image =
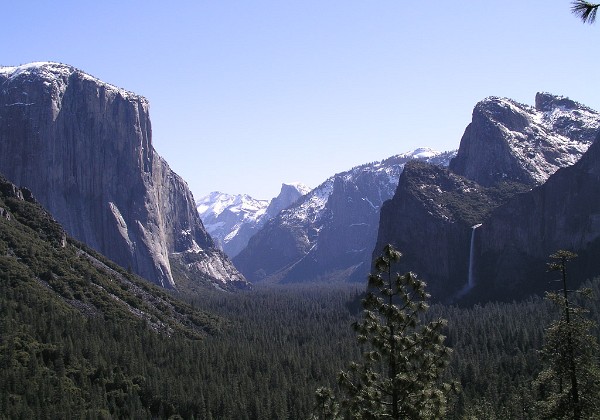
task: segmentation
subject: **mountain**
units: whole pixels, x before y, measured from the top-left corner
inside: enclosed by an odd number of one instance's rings
[[[310,192],[310,188],[300,183],[292,183],[288,184],[284,183],[281,188],[280,193],[270,201],[265,213],[265,218],[267,221],[273,218],[282,211],[297,201],[301,197]]]
[[[28,189],[17,187],[0,175],[0,274],[4,290],[3,297],[11,296],[17,289],[28,288],[30,293],[43,295],[43,299],[48,299],[79,315],[100,317],[124,322],[128,320],[136,322],[143,321],[150,329],[166,334],[181,333],[191,338],[200,338],[223,321],[207,314],[195,313],[192,308],[176,299],[159,288],[128,272],[69,236],[64,229],[36,200]]]
[[[55,63],[33,63],[16,67],[0,67],[0,170],[11,182],[29,188],[38,200],[65,228],[69,234],[105,255],[120,265],[161,286],[170,288],[177,287],[172,271],[174,263],[178,265],[178,272],[189,273],[200,282],[227,287],[231,284],[247,285],[246,281],[222,252],[217,249],[198,216],[192,195],[186,184],[153,149],[148,102],[145,98],[103,82],[71,66]]]
[[[234,258],[234,263],[251,282],[259,281],[285,283],[314,281],[329,282],[345,281],[358,282],[365,280],[369,270],[372,251],[375,243],[381,204],[393,195],[397,185],[399,175],[408,161],[419,159],[436,164],[447,165],[454,152],[441,153],[426,149],[419,149],[412,152],[394,156],[383,161],[362,165],[331,177],[286,209],[282,211],[250,239],[248,246]]]
[[[553,173],[559,168],[571,165],[576,162],[592,143],[598,127],[598,112],[567,98],[546,93],[538,93],[535,98],[535,108],[504,98],[490,97],[480,102],[475,106],[471,122],[466,129],[461,141],[458,153],[449,166],[451,171],[475,181],[484,186],[490,186],[502,181],[515,181],[533,186],[542,184]]]
[[[264,215],[269,203],[269,200],[257,200],[246,194],[233,195],[216,191],[197,200],[196,207],[207,231],[216,243],[225,253],[231,257],[235,256],[246,244],[253,232],[247,231],[253,229]]]
[[[206,196],[199,199],[196,203],[197,209],[207,231],[228,256],[233,258],[247,245],[250,238],[269,220],[276,216],[279,212],[293,203],[309,191],[308,187],[298,183],[289,185],[284,183],[278,196],[269,201],[255,199],[245,194],[241,195],[234,195],[218,192],[213,192]]]
[[[488,98],[475,106],[472,123],[466,129],[456,156],[445,170],[425,164],[411,164],[406,167],[393,198],[382,206],[378,238],[373,256],[378,255],[385,244],[392,243],[405,255],[401,269],[415,271],[426,280],[435,299],[452,300],[460,297],[486,277],[486,287],[477,287],[478,294],[487,293],[488,297],[515,296],[517,284],[529,284],[524,272],[531,276],[533,270],[543,274],[546,268],[538,263],[549,255],[548,247],[573,245],[567,241],[550,241],[547,233],[535,235],[527,233],[558,217],[561,208],[535,196],[537,190],[544,190],[559,173],[577,171],[581,164],[573,165],[590,149],[600,125],[600,114],[567,98],[538,93],[534,109],[508,99]],[[579,192],[582,202],[595,195],[591,192],[585,193],[572,181],[573,194]],[[578,219],[572,212],[567,223],[584,224],[581,218],[592,217],[588,209]],[[563,240],[574,232],[555,225],[556,230],[564,232]],[[525,210],[520,200],[537,202]],[[536,288],[522,286],[522,296]],[[517,258],[518,252],[538,258]],[[565,199],[572,194],[563,189]],[[542,218],[535,223],[531,217]],[[520,221],[527,220],[528,226]]]

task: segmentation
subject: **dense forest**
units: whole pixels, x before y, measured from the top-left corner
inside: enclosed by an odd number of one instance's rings
[[[337,373],[360,354],[350,324],[359,317],[354,305],[360,292],[333,288],[262,289],[240,294],[213,293],[192,302],[198,307],[227,318],[229,322],[218,332],[202,340],[191,340],[181,335],[168,336],[155,332],[140,322],[110,322],[67,310],[51,300],[43,303],[19,292],[20,304],[9,303],[3,278],[0,358],[2,395],[0,410],[5,418],[54,418],[58,416],[96,418],[166,418],[176,415],[186,418],[243,419],[305,419],[314,408],[314,392],[320,386],[336,387]],[[462,390],[451,402],[448,418],[533,418],[532,381],[541,369],[539,351],[543,346],[544,328],[557,316],[556,309],[540,298],[518,303],[494,303],[468,308],[432,306],[429,316],[448,318],[447,343],[454,351],[446,376],[461,383]],[[597,320],[600,308],[597,304],[591,308]],[[597,296],[600,283],[596,281],[592,285]]]

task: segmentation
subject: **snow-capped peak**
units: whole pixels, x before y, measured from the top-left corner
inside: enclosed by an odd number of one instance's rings
[[[287,182],[282,184],[282,186],[286,185],[290,186],[294,188],[302,195],[304,195],[311,191],[311,188],[300,182]]]
[[[399,155],[407,158],[422,159],[426,159],[434,157],[440,155],[440,152],[434,150],[430,148],[418,148],[414,150]]]
[[[219,192],[213,192],[208,195],[197,200],[197,209],[207,231],[230,257],[234,257],[245,246],[252,235],[269,220],[311,189],[300,183],[284,183],[278,196],[270,200],[257,200],[246,194],[231,195]]]
[[[535,103],[535,107],[519,103],[507,98],[489,97],[477,104],[473,112],[473,119],[469,129],[465,131],[457,158],[452,164],[451,169],[455,172],[488,187],[500,181],[515,181],[539,186],[560,168],[569,166],[576,162],[592,143],[600,126],[600,113],[567,98],[546,93],[537,93]]]
[[[390,198],[398,185],[399,176],[408,161],[416,159],[443,166],[448,166],[451,159],[457,152],[441,152],[428,148],[419,148],[414,150],[390,157],[381,161],[364,164],[353,168],[348,171],[332,176],[297,202],[294,208],[281,214],[291,224],[308,222],[315,224],[323,215],[323,211],[333,191],[335,179],[338,178],[351,183],[362,174],[367,173],[379,178],[386,191],[381,193],[384,200]]]
[[[196,205],[198,211],[203,221],[208,217],[218,217],[226,210],[232,213],[240,215],[244,219],[248,218],[255,219],[259,217],[266,209],[269,203],[269,200],[257,200],[246,194],[238,194],[234,195],[218,192],[211,192],[210,194],[197,200]]]

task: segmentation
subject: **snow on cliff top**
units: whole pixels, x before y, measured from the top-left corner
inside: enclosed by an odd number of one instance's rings
[[[440,155],[440,152],[434,150],[430,148],[417,148],[415,150],[401,154],[400,157],[412,158],[417,159],[425,159],[434,157]]]
[[[70,65],[54,62],[33,62],[17,66],[0,66],[0,76],[4,76],[11,80],[15,79],[22,76],[34,75],[42,77],[46,80],[56,85],[60,85],[65,84],[68,79],[73,73],[77,73],[81,77],[86,80],[92,81],[107,88],[108,90],[120,95],[127,100],[136,100],[140,99],[147,102],[145,98],[130,91],[126,90],[105,82],[78,69]]]
[[[511,154],[519,160],[539,185],[560,168],[572,165],[586,152],[592,142],[591,136],[583,134],[589,132],[596,132],[600,127],[600,114],[592,109],[580,104],[565,97],[544,93],[539,95],[543,95],[547,101],[541,109],[520,103],[508,98],[489,97],[480,102],[477,107],[486,107],[486,114],[503,133],[511,150]],[[496,115],[497,109],[504,109],[515,115],[523,117],[526,124],[523,128],[519,127],[513,128],[506,124],[504,114]]]
[[[284,182],[283,185],[288,185],[293,187],[302,195],[304,195],[308,193],[312,190],[312,188],[307,186],[304,184],[300,182]]]

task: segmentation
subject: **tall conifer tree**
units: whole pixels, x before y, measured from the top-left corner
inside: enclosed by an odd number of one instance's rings
[[[380,257],[375,260],[375,273],[369,276],[369,292],[363,301],[364,319],[354,324],[359,343],[364,348],[362,362],[351,364],[348,371],[341,372],[339,382],[344,393],[339,406],[332,404],[332,396],[322,389],[318,391],[319,405],[331,416],[335,414],[342,418],[363,419],[417,419],[442,418],[446,409],[447,395],[451,388],[450,384],[443,383],[440,377],[447,365],[451,351],[444,343],[443,329],[446,324],[445,320],[437,320],[422,325],[422,315],[428,308],[427,300],[429,296],[425,291],[426,284],[411,272],[401,275],[393,272],[392,267],[401,258],[401,253],[388,244]]]
[[[545,342],[542,352],[545,368],[538,376],[535,382],[540,396],[538,407],[542,418],[569,419],[588,419],[597,418],[600,411],[600,367],[598,361],[598,341],[589,331],[597,325],[585,317],[586,309],[576,305],[572,296],[573,291],[568,290],[566,265],[568,261],[576,257],[576,254],[561,250],[550,256],[554,261],[549,264],[550,270],[561,272],[562,292],[547,293],[547,298],[557,305],[560,311],[560,318],[551,324],[546,331]],[[589,297],[590,293],[589,289],[580,289],[576,294]]]

